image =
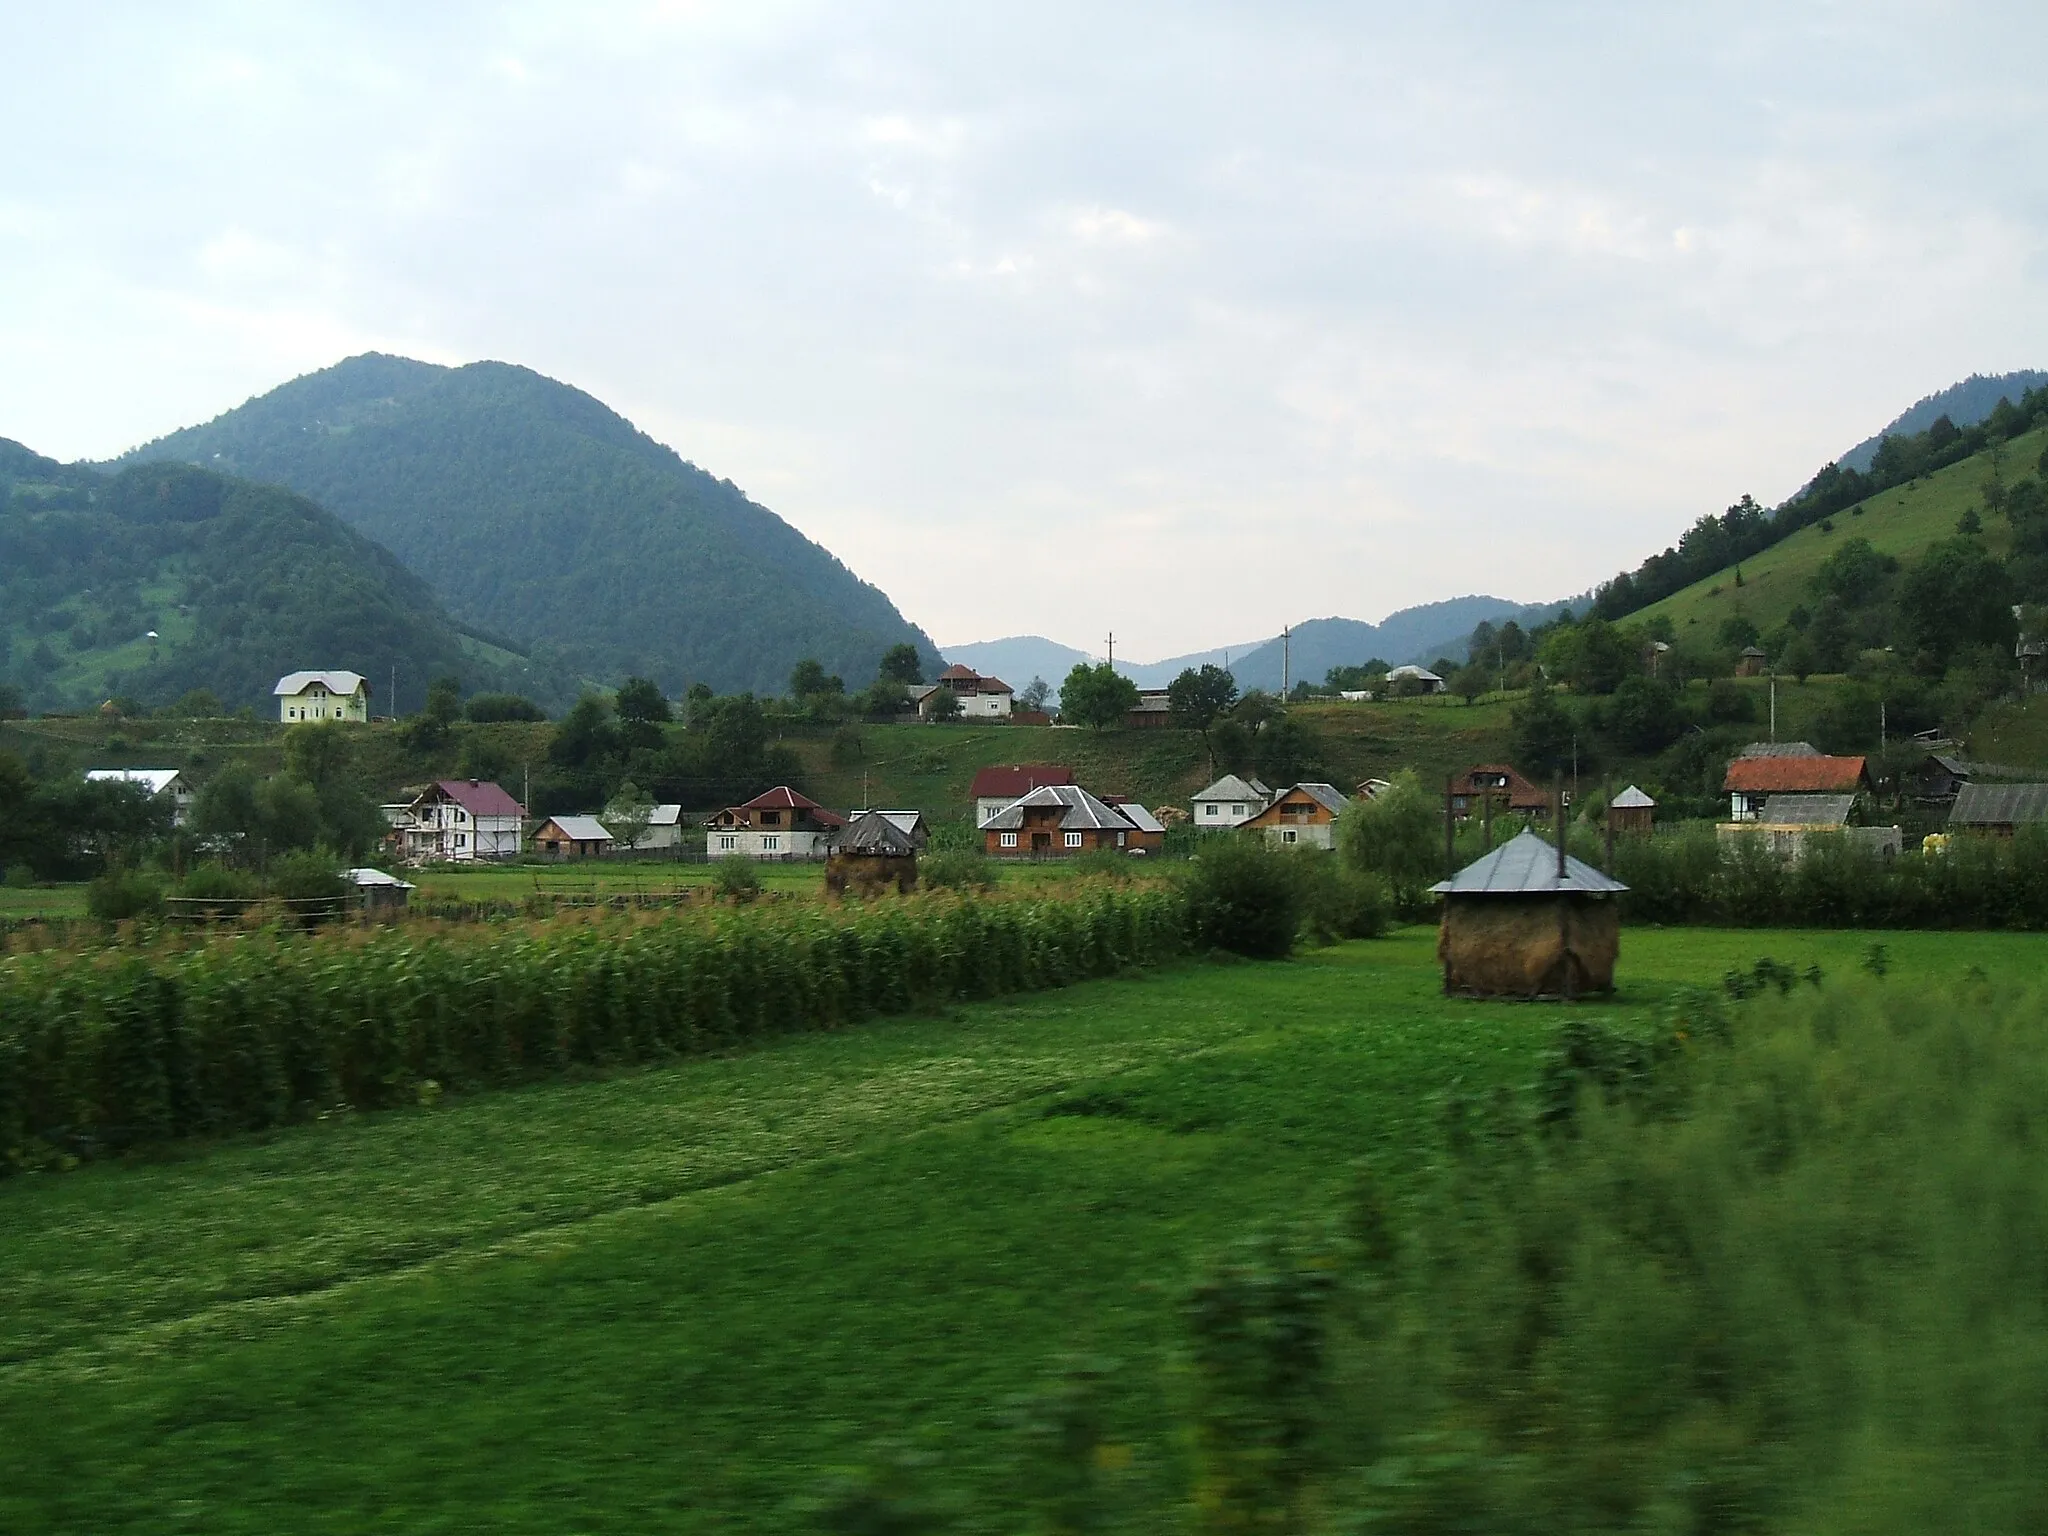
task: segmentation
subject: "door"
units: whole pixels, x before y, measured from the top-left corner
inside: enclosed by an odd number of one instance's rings
[[[1034,832],[1031,836],[1031,851],[1035,856],[1041,853],[1050,853],[1052,846],[1052,838],[1050,832]]]

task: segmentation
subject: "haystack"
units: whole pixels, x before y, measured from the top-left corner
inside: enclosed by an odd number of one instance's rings
[[[891,887],[905,895],[915,889],[917,877],[917,848],[915,840],[880,811],[869,811],[854,820],[835,836],[829,846],[825,872],[826,892],[836,896],[850,892],[863,897],[878,894]]]
[[[1628,888],[1527,831],[1431,889],[1445,897],[1439,944],[1446,995],[1553,1000],[1611,991],[1619,946],[1619,913],[1614,897]]]

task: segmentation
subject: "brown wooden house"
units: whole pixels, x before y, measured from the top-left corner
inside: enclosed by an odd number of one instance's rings
[[[1349,802],[1332,784],[1317,782],[1299,783],[1279,793],[1263,810],[1241,823],[1242,828],[1265,835],[1270,841],[1283,846],[1311,846],[1327,849],[1334,848],[1334,824]]]
[[[1490,799],[1494,813],[1518,814],[1547,821],[1551,810],[1550,794],[1536,785],[1507,763],[1474,765],[1452,779],[1450,789],[1452,814],[1459,819],[1483,814]]]

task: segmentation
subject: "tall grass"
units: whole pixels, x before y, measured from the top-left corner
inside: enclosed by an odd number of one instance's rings
[[[545,922],[434,933],[415,927],[316,938],[265,933],[225,942],[19,957],[0,966],[0,1171],[104,1154],[150,1141],[270,1127],[346,1106],[370,1110],[471,1088],[721,1050],[770,1033],[835,1027],[959,1000],[1046,988],[1172,958],[1186,948],[1186,901],[1173,890],[1146,885],[1044,901],[975,901],[936,896],[863,908],[790,907]]]

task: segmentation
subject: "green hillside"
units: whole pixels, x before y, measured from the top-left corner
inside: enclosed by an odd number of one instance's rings
[[[1848,538],[1863,537],[1879,552],[1904,561],[1953,534],[1965,512],[1983,509],[1985,480],[1992,474],[1992,450],[1987,450],[1907,483],[1881,492],[1832,517],[1802,529],[1769,548],[1628,616],[1631,623],[1667,618],[1679,639],[1712,638],[1726,620],[1741,614],[1766,633],[1785,622],[1795,608],[1814,601],[1809,584],[1815,572]],[[2003,444],[2001,474],[2008,484],[2030,474],[2048,441],[2048,430],[2037,429]],[[2004,519],[1983,515],[1983,543],[2000,556],[2011,548],[2011,532]]]
[[[548,689],[520,657],[461,633],[425,584],[383,549],[299,495],[206,470],[162,464],[132,467],[110,477],[82,467],[66,466],[0,439],[0,674],[34,710],[87,709],[118,693],[150,706],[168,704],[191,690],[206,690],[227,707],[269,708],[272,684],[285,671],[309,667],[347,667],[371,678],[380,702],[393,667],[419,697],[429,676],[454,671],[473,683]]]
[[[797,661],[811,656],[858,687],[867,683],[888,647],[909,640],[936,670],[937,649],[877,590],[735,486],[686,462],[587,394],[515,366],[487,361],[455,369],[368,354],[291,382],[206,424],[174,433],[128,455],[128,461],[181,460],[288,485],[392,549],[461,619],[504,634],[583,675],[616,682],[631,674],[651,676],[676,693],[695,680],[722,690],[780,691]]]

